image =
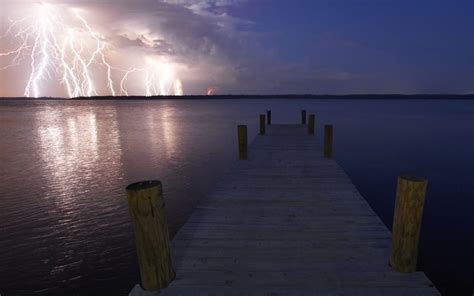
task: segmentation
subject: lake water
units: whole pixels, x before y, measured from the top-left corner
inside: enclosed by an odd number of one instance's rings
[[[321,136],[323,123],[334,124],[334,157],[349,175],[356,186],[387,226],[391,228],[397,176],[404,172],[426,177],[429,181],[421,233],[419,266],[445,295],[471,295],[474,291],[474,101],[462,100],[313,100],[279,99],[275,100],[60,101],[40,101],[0,100],[0,295],[126,295],[139,279],[137,262],[125,190],[126,185],[137,180],[158,179],[163,182],[170,230],[173,235],[189,216],[193,208],[237,157],[236,128],[237,124],[248,124],[250,140],[257,134],[258,114],[271,109],[273,123],[299,123],[301,108],[316,114],[317,136]]]

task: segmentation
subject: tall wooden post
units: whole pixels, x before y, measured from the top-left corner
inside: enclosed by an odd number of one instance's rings
[[[331,158],[332,156],[332,152],[333,132],[333,126],[331,125],[325,125],[324,128],[324,157],[327,158]]]
[[[422,178],[409,176],[399,176],[396,197],[396,201],[393,224],[392,231],[392,246],[390,260],[390,265],[396,270],[402,272],[415,272],[417,267],[418,245],[421,226],[423,209],[427,185],[427,180]]]
[[[244,160],[247,159],[247,126],[245,125],[238,125],[238,140],[239,154],[239,158],[240,160]]]
[[[169,236],[163,198],[161,181],[144,181],[131,184],[125,188],[128,196],[129,210],[131,215],[135,238],[136,248],[139,264],[142,285],[143,289],[154,291],[167,287],[171,281],[175,278],[170,251]]]
[[[264,114],[260,114],[260,135],[264,135],[266,130],[266,125],[265,116]]]
[[[301,120],[303,125],[306,124],[306,110],[301,110]]]
[[[268,125],[271,125],[271,110],[267,110],[267,121]]]
[[[314,114],[310,114],[308,118],[308,132],[310,135],[314,135],[315,131],[315,116]]]

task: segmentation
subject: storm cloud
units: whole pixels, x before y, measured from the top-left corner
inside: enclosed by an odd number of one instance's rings
[[[181,80],[185,94],[205,94],[211,88],[217,93],[251,94],[274,93],[391,93],[450,92],[461,93],[472,92],[474,43],[468,34],[460,33],[456,36],[446,33],[442,26],[458,26],[454,21],[474,22],[462,17],[461,12],[470,8],[445,4],[434,8],[402,1],[397,4],[391,1],[319,1],[191,0],[141,0],[135,1],[49,0],[52,4],[69,9],[76,8],[95,30],[101,34],[110,47],[110,61],[120,69],[131,69],[143,61],[144,56],[162,59],[171,65],[175,74]],[[22,95],[28,64],[28,58],[14,67],[9,67],[11,61],[0,56],[0,68],[9,68],[0,71],[1,95]],[[38,1],[14,1],[2,0],[0,52],[7,52],[17,45],[6,32],[11,19],[20,18],[22,10],[17,7],[27,6]],[[132,80],[130,88],[140,95],[141,86]],[[51,88],[50,95],[61,95],[60,91]],[[120,75],[116,74],[115,85],[119,83]],[[443,16],[446,23],[437,22]],[[99,94],[108,94],[105,89]]]

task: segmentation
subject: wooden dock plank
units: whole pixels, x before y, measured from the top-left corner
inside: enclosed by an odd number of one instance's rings
[[[422,271],[408,274],[394,272],[388,265],[390,249],[390,232],[359,193],[346,174],[334,160],[323,158],[322,146],[317,137],[308,135],[306,125],[270,125],[265,136],[257,136],[249,147],[248,160],[236,162],[197,208],[172,241],[172,250],[177,277],[160,295],[440,295]]]

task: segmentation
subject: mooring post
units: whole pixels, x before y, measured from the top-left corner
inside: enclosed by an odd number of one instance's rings
[[[153,180],[134,183],[126,187],[128,197],[129,209],[131,215],[134,233],[142,285],[143,289],[153,291],[157,291],[168,286],[171,281],[175,278],[175,273],[173,269],[169,241],[169,233],[167,223],[162,190],[162,185],[160,181]]]
[[[306,124],[306,110],[301,110],[301,120],[303,125]]]
[[[332,152],[333,132],[333,126],[331,125],[325,125],[324,128],[324,157],[327,158],[331,158],[332,156]]]
[[[239,154],[239,158],[240,160],[244,160],[247,159],[247,126],[245,125],[238,125],[238,140]]]
[[[260,114],[260,135],[264,135],[266,130],[266,123],[265,116],[264,114]]]
[[[267,121],[268,125],[271,125],[271,110],[267,110]]]
[[[408,176],[399,176],[398,179],[394,217],[392,231],[392,244],[390,260],[391,267],[400,272],[415,272],[417,267],[418,245],[421,226],[423,209],[427,185],[427,180],[423,178]]]
[[[315,131],[315,116],[314,114],[310,114],[308,118],[308,132],[310,135],[314,135]]]

